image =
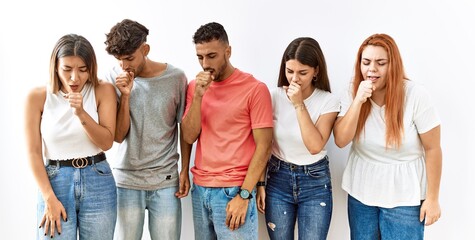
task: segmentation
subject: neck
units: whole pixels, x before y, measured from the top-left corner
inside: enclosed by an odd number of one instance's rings
[[[230,76],[231,76],[235,69],[230,63],[229,63],[224,72],[224,73],[221,77],[221,81],[226,79]]]
[[[384,88],[383,90],[375,91],[372,94],[371,98],[378,106],[382,106],[385,105],[385,96],[386,92]]]

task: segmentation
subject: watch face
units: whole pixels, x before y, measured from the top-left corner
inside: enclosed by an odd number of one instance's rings
[[[245,189],[241,189],[240,194],[241,198],[246,199],[248,199],[250,195],[250,192],[249,191]]]

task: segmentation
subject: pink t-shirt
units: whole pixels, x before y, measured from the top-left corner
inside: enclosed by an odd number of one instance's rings
[[[250,162],[255,150],[255,143],[252,133],[252,129],[273,127],[272,105],[269,91],[266,85],[256,79],[250,74],[235,69],[231,76],[220,82],[212,82],[202,99],[201,112],[201,132],[198,138],[194,165],[191,169],[193,176],[193,182],[198,185],[206,187],[222,187],[241,186],[247,172]],[[192,101],[195,88],[195,79],[188,85],[185,117],[188,112]]]

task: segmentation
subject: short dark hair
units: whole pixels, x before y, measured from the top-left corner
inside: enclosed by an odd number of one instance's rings
[[[224,28],[221,24],[215,22],[211,22],[204,25],[201,25],[197,30],[193,36],[193,40],[194,44],[197,44],[209,42],[214,40],[218,40],[226,44],[229,44],[228,37],[226,32]]]
[[[278,87],[289,86],[288,78],[287,80],[286,75],[286,62],[294,59],[305,65],[315,68],[319,69],[315,81],[312,81],[312,85],[317,88],[323,90],[331,92],[329,80],[325,58],[323,53],[318,42],[314,39],[310,37],[301,37],[293,40],[287,47],[282,57],[278,81]]]
[[[49,83],[50,89],[52,93],[56,93],[62,88],[62,83],[58,75],[57,69],[58,67],[58,59],[64,57],[75,56],[79,57],[83,61],[86,66],[89,76],[89,80],[93,86],[97,85],[99,81],[97,73],[98,69],[97,65],[97,61],[94,49],[90,42],[84,37],[80,35],[74,34],[68,34],[61,37],[56,43],[52,52],[50,59],[50,79]]]
[[[142,43],[146,42],[149,31],[146,27],[139,23],[135,21],[128,19],[124,19],[111,28],[110,32],[106,36],[106,41],[104,42],[106,45],[106,50],[110,55],[117,56],[129,55],[133,53],[140,47]]]

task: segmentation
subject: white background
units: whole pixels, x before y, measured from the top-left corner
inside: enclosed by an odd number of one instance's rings
[[[34,86],[44,85],[47,81],[50,54],[57,39],[67,33],[81,34],[90,40],[96,51],[101,75],[116,62],[114,58],[107,55],[104,49],[105,35],[114,24],[125,18],[131,18],[142,23],[150,29],[148,41],[151,46],[150,59],[171,63],[183,69],[190,81],[200,69],[192,41],[192,35],[199,26],[210,21],[216,21],[223,24],[228,33],[233,52],[231,60],[234,66],[253,74],[272,88],[276,86],[280,60],[283,52],[288,43],[296,37],[309,36],[319,41],[326,57],[333,92],[338,94],[343,91],[351,78],[357,49],[364,39],[374,33],[387,33],[395,39],[401,51],[407,74],[412,80],[426,86],[433,98],[442,120],[443,173],[440,194],[442,217],[435,225],[426,228],[426,239],[475,239],[475,227],[473,198],[475,190],[475,166],[473,157],[475,125],[473,114],[474,95],[475,17],[475,3],[470,0],[432,1],[421,0],[417,1],[406,0],[392,1],[363,0],[359,1],[341,0],[327,1],[321,0],[305,1],[247,0],[235,1],[215,0],[185,1],[181,0],[167,1],[124,0],[106,1],[37,1],[29,0],[4,2],[0,11],[0,79],[3,90],[0,101],[2,112],[1,122],[0,183],[0,239],[34,239],[36,224],[36,207],[37,187],[32,177],[26,157],[23,127],[23,112],[26,93]],[[348,149],[338,149],[331,138],[328,145],[334,190],[334,206],[329,239],[350,239],[346,211],[346,196],[340,186]],[[193,228],[190,197],[183,199],[183,212],[182,239],[193,239]],[[268,239],[263,216],[259,215],[259,239]],[[115,147],[108,152],[109,161],[113,161]],[[144,239],[149,239],[147,229],[144,233]]]

